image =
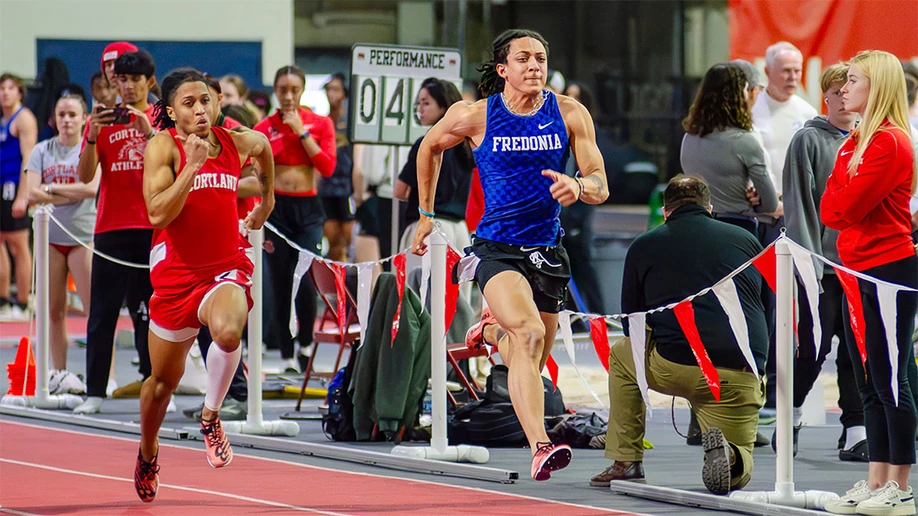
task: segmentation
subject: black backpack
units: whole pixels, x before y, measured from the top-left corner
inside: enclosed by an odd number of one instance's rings
[[[327,402],[328,410],[326,414],[322,416],[322,429],[328,439],[336,441],[356,441],[356,435],[353,422],[354,405],[348,391],[352,376],[354,360],[359,342],[354,345],[351,351],[346,366],[340,369],[328,386]]]
[[[500,446],[510,447],[527,445],[528,441],[510,401],[507,381],[508,369],[503,365],[494,366],[486,383],[486,393],[482,400],[467,404],[456,410],[454,414],[448,416],[447,425],[449,444],[471,444],[495,447]],[[545,416],[557,416],[565,411],[560,390],[554,389],[550,381],[543,377],[543,386],[545,393]]]

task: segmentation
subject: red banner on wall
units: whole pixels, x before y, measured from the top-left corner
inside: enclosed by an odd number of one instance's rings
[[[729,0],[730,59],[743,58],[763,68],[766,48],[777,41],[789,41],[800,49],[804,57],[804,91],[798,92],[816,106],[820,105],[819,76],[824,68],[836,62],[850,59],[862,50],[882,50],[890,52],[901,59],[918,60],[918,0],[810,0],[795,2],[784,0]]]

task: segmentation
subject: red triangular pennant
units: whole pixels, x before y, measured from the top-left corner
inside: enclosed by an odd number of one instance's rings
[[[867,357],[865,342],[864,313],[857,277],[840,268],[833,267],[836,272],[838,278],[847,299],[850,324],[861,359],[862,365],[866,363]]]
[[[557,390],[557,384],[559,372],[559,367],[551,355],[549,354],[545,365],[549,373],[549,375],[554,387],[554,390]]]
[[[752,263],[764,278],[773,292],[776,292],[776,256],[775,247],[771,246],[760,256],[752,262]]]
[[[398,303],[395,315],[392,323],[391,338],[391,342],[390,346],[394,345],[394,341],[398,331],[401,308],[404,293],[406,278],[406,254],[403,252],[393,257],[393,264],[396,276],[398,297]]]
[[[332,262],[332,269],[335,275],[336,294],[337,302],[337,321],[339,332],[346,332],[345,326],[347,319],[346,277],[347,271],[345,266]]]
[[[694,311],[691,301],[685,301],[676,305],[674,309],[675,314],[680,326],[685,334],[698,364],[707,383],[716,401],[720,402],[720,385],[719,376],[702,342],[696,325]]]
[[[605,319],[602,317],[593,317],[590,322],[590,327],[591,335],[595,350],[600,361],[608,374],[609,368],[610,347],[608,339],[608,332]]]
[[[459,292],[459,284],[453,282],[453,271],[461,258],[459,254],[451,247],[447,245],[446,270],[446,288],[445,311],[445,329],[448,333],[457,309],[457,303]]]

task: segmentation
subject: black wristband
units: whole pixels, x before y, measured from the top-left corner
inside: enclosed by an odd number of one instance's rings
[[[92,145],[96,144],[96,141],[87,139],[86,142],[88,144],[92,144]]]

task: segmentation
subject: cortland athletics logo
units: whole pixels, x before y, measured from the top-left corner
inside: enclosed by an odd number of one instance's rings
[[[143,156],[147,141],[145,137],[132,128],[117,131],[111,134],[109,138],[109,143],[113,144],[117,142],[123,141],[117,157],[110,170],[114,171],[143,170]]]

